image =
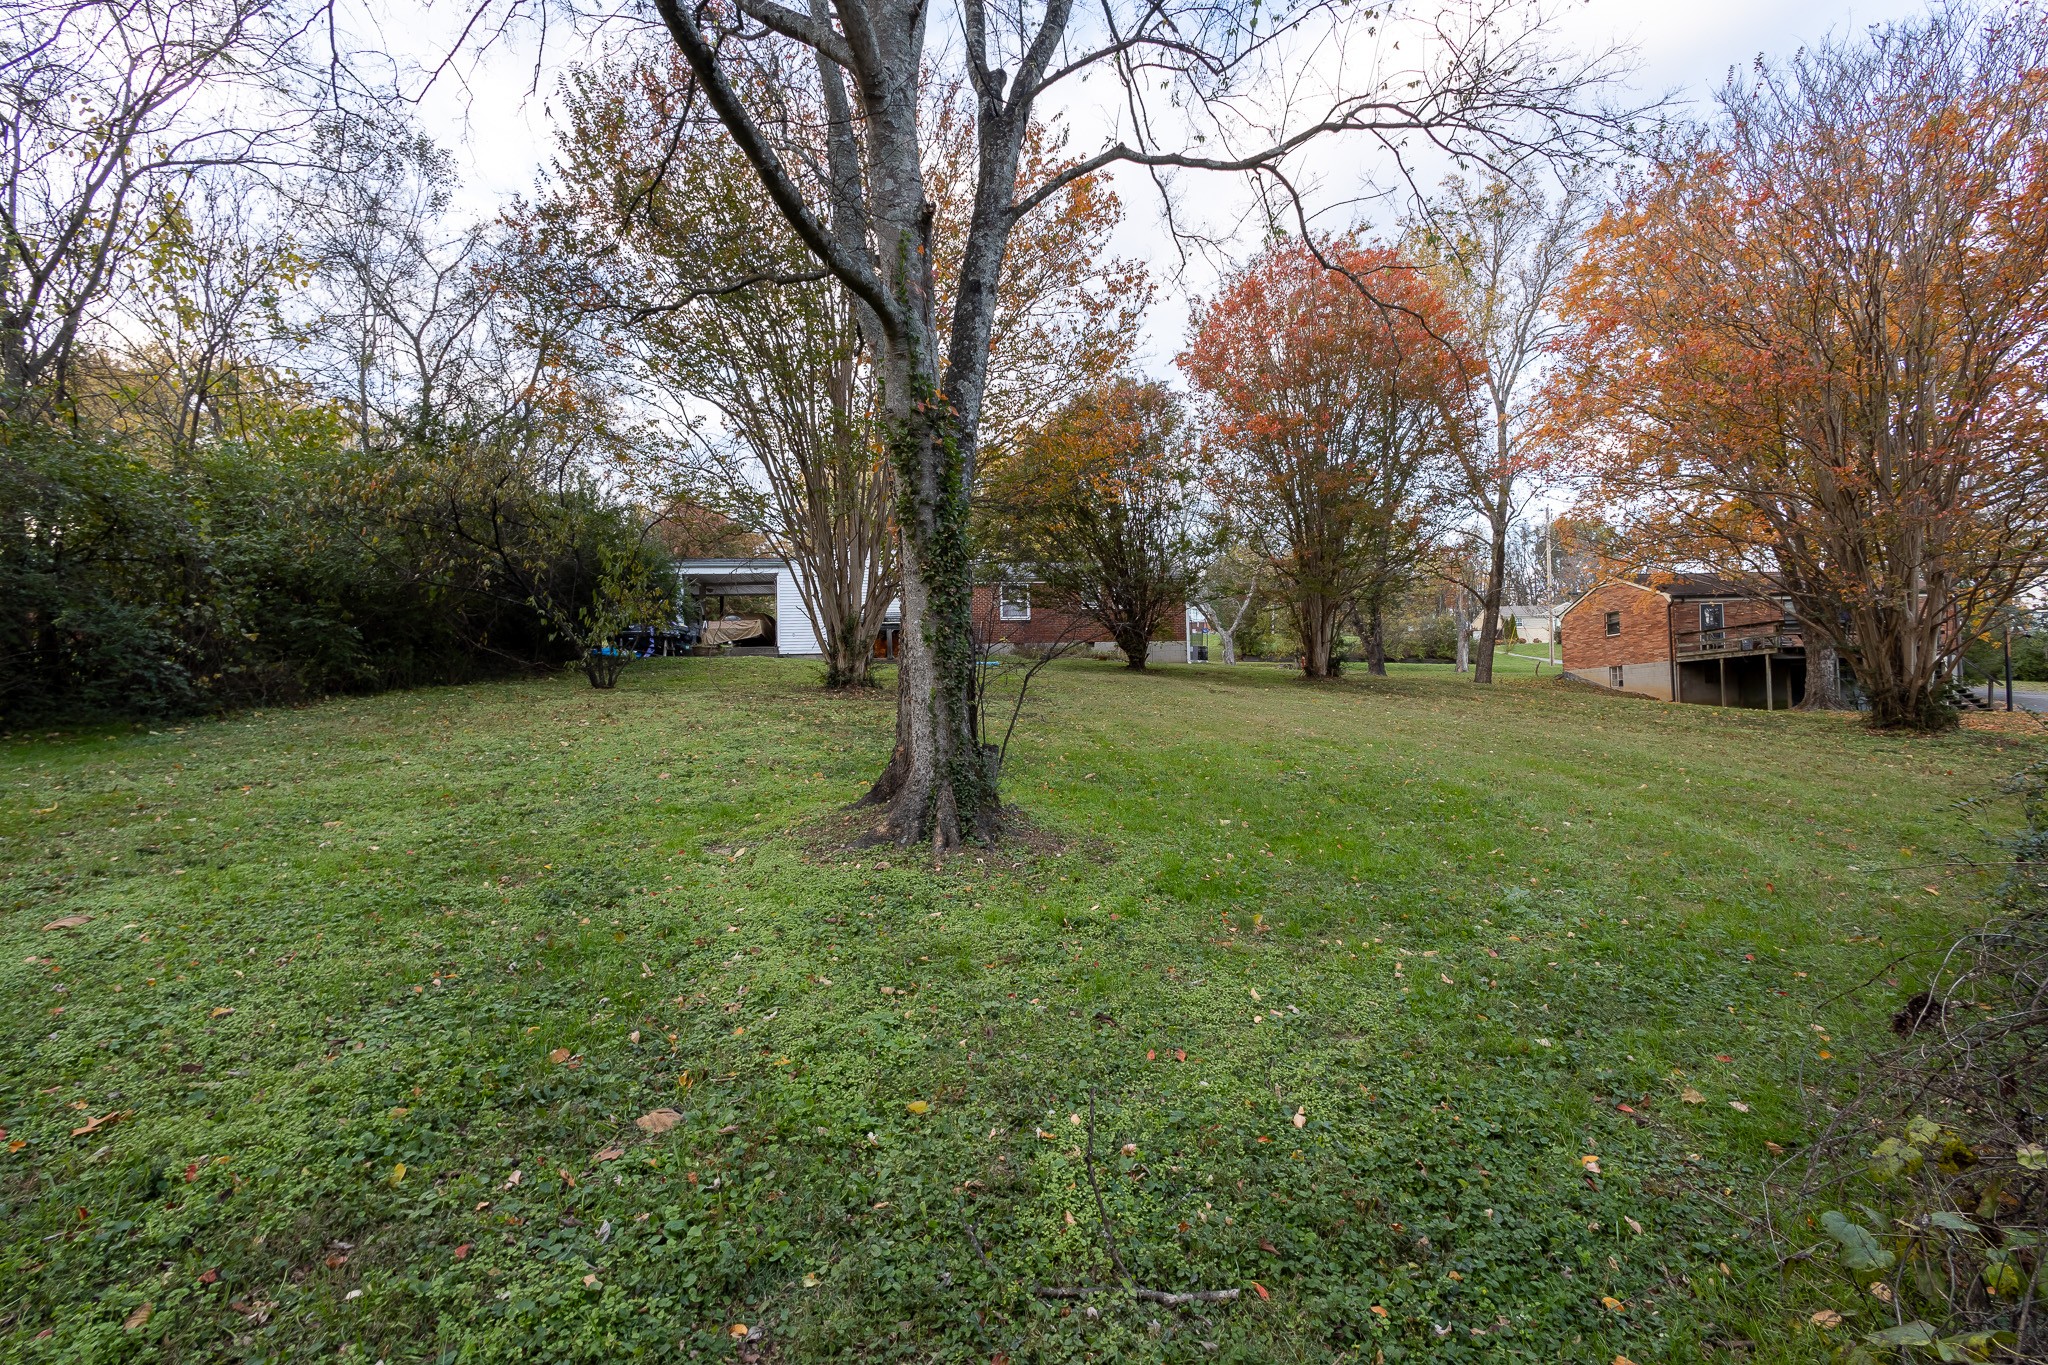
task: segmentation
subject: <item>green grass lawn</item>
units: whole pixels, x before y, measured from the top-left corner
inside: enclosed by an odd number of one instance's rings
[[[958,1360],[1686,1360],[1753,1343],[1752,1360],[1820,1360],[1867,1312],[1828,1338],[1750,1229],[1773,1142],[1792,1147],[1913,985],[1917,962],[1975,914],[1986,884],[1941,862],[1987,858],[1984,830],[1954,806],[2041,750],[1983,736],[1880,738],[1841,718],[1667,707],[1514,675],[1486,693],[1436,667],[1311,686],[1276,668],[1054,666],[1031,696],[1005,778],[1033,836],[932,869],[928,854],[845,850],[827,833],[886,754],[892,699],[826,696],[809,664],[754,659],[650,663],[604,694],[567,679],[405,693],[187,725],[13,737],[0,744],[0,885],[5,941],[0,1342],[18,1360]],[[1243,1291],[1194,1312],[1121,1297],[1047,1301],[1034,1290],[1115,1282],[1087,1154],[1092,1096],[1094,1177],[1121,1262],[1143,1287]],[[666,1107],[681,1117],[657,1134],[634,1120]]]

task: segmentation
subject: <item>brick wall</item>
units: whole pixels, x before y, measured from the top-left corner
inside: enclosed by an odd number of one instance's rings
[[[1107,630],[1083,613],[1061,610],[1043,587],[1032,590],[1029,621],[1007,621],[1000,618],[995,587],[985,585],[974,588],[972,612],[976,630],[986,633],[991,640],[1016,646],[1049,646],[1062,640],[1114,647]],[[1169,612],[1157,639],[1182,643],[1186,638],[1186,611],[1178,609]]]
[[[1660,593],[1620,582],[1610,582],[1595,589],[1571,607],[1560,623],[1560,642],[1563,667],[1569,672],[1606,686],[1609,667],[1666,663],[1670,658],[1671,603]],[[1609,611],[1619,611],[1621,628],[1619,636],[1606,635],[1605,617]]]

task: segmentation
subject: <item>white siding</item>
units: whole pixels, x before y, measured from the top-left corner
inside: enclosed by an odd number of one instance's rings
[[[798,588],[794,569],[786,565],[776,570],[776,585],[777,651],[779,655],[816,656],[822,653],[817,627],[810,617]]]

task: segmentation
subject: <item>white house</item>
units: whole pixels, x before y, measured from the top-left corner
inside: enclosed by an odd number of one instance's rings
[[[1555,621],[1569,603],[1555,605],[1526,603],[1504,604],[1500,607],[1500,627],[1504,638],[1512,622],[1519,639],[1527,643],[1546,644],[1551,642]]]

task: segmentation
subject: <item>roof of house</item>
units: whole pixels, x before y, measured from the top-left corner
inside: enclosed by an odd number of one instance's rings
[[[1594,592],[1610,584],[1617,584],[1659,594],[1671,600],[1729,599],[1734,600],[1758,600],[1775,595],[1781,591],[1770,577],[1740,579],[1713,574],[1670,571],[1649,571],[1624,576],[1618,575],[1599,580],[1560,609],[1560,616],[1574,608]]]
[[[1764,578],[1739,579],[1712,574],[1692,573],[1663,573],[1646,575],[1647,585],[1675,600],[1710,598],[1755,598],[1773,595],[1778,589],[1774,583]]]

